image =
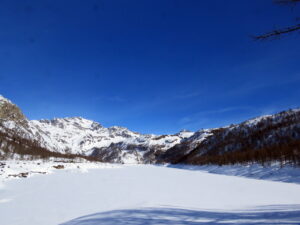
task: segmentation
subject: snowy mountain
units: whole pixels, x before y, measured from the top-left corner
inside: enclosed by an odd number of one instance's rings
[[[75,157],[80,156],[93,158],[104,162],[121,163],[160,163],[215,164],[227,164],[255,162],[263,163],[273,161],[300,163],[300,109],[286,111],[273,115],[259,117],[241,123],[219,128],[200,130],[196,132],[184,131],[170,135],[163,135],[143,134],[131,131],[127,128],[115,126],[107,128],[96,122],[79,117],[61,118],[50,120],[28,120],[17,106],[10,101],[1,96],[0,101],[0,156],[7,159],[26,154],[47,157],[62,156]]]
[[[51,120],[35,120],[31,121],[26,118],[18,107],[8,100],[1,96],[1,102],[5,102],[5,108],[1,107],[0,112],[2,112],[0,119],[0,129],[5,133],[11,133],[11,136],[16,136],[33,141],[43,148],[47,149],[53,152],[64,154],[77,154],[87,156],[92,156],[102,161],[108,162],[127,163],[150,163],[155,161],[157,155],[178,144],[185,138],[190,137],[194,132],[182,131],[173,135],[164,135],[142,134],[128,130],[127,128],[115,126],[106,128],[96,122],[79,117],[65,118],[58,118]],[[14,109],[16,116],[9,116]]]
[[[40,134],[43,138],[42,145],[47,148],[57,152],[87,155],[91,155],[107,162],[129,163],[144,162],[152,162],[151,156],[159,151],[165,151],[171,147],[181,142],[182,139],[193,135],[193,132],[183,131],[174,135],[148,135],[142,134],[128,130],[127,128],[115,126],[106,128],[96,122],[79,117],[75,117],[71,118],[65,118],[49,120],[29,121],[31,129]]]

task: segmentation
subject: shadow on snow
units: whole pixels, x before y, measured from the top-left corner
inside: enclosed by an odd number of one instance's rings
[[[118,224],[131,225],[136,225],[140,224],[151,225],[167,224],[182,225],[207,224],[211,225],[216,224],[229,224],[256,225],[260,224],[267,225],[300,224],[300,205],[282,205],[278,206],[269,206],[257,208],[249,210],[239,211],[201,211],[173,208],[145,208],[137,209],[117,210],[93,214],[77,218],[68,222],[61,224],[62,225],[114,225]]]
[[[274,164],[267,166],[263,166],[258,164],[240,165],[225,165],[221,166],[215,165],[204,165],[200,166],[194,165],[178,164],[174,165],[170,164],[172,165],[167,165],[167,167],[177,169],[189,170],[196,171],[202,171],[214,174],[219,174],[224,175],[244,177],[255,179],[268,180],[283,182],[300,184],[300,171],[298,167],[287,165],[281,168],[279,164]],[[159,166],[164,166],[163,164]]]

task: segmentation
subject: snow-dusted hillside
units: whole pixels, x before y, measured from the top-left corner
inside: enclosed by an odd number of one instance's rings
[[[262,116],[237,124],[233,124],[229,126],[199,131],[190,137],[184,140],[178,145],[172,147],[160,156],[161,161],[173,163],[198,164],[202,165],[207,164],[216,164],[223,165],[228,164],[258,162],[263,164],[268,162],[279,161],[283,164],[289,162],[295,164],[300,164],[300,109],[296,109],[281,112],[273,115]]]

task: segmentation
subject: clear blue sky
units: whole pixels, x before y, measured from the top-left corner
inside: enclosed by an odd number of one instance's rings
[[[194,130],[225,125],[238,122],[245,119],[290,108],[299,107],[300,93],[300,37],[299,33],[277,40],[258,42],[252,40],[249,36],[293,24],[299,13],[299,7],[293,9],[272,4],[272,0],[211,0],[207,1],[185,0],[128,0],[80,0],[0,0],[0,93],[20,106],[30,119],[77,116],[95,120],[106,126],[118,125],[127,127],[132,130],[147,133],[174,133],[184,128]]]

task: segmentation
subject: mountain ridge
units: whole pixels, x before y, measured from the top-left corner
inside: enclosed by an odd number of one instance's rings
[[[143,134],[132,131],[125,127],[115,126],[106,128],[97,122],[80,117],[71,117],[36,120],[28,120],[19,108],[9,100],[0,95],[0,131],[3,137],[0,141],[0,152],[9,152],[16,144],[8,145],[18,138],[31,141],[30,146],[37,146],[51,152],[64,155],[80,155],[86,157],[92,157],[101,161],[113,163],[174,163],[203,164],[208,163],[227,164],[234,161],[243,163],[243,160],[236,158],[246,157],[249,162],[255,157],[263,162],[267,160],[281,160],[284,156],[289,155],[288,161],[298,162],[297,156],[299,149],[296,142],[300,140],[300,109],[288,110],[272,115],[266,115],[250,119],[238,124],[234,124],[218,128],[204,129],[194,132],[183,130],[175,134],[156,135],[152,134]],[[253,155],[257,150],[260,156],[264,151],[265,156],[258,157]],[[289,148],[296,148],[296,154],[290,152]],[[276,154],[270,150],[265,148],[276,148]],[[19,143],[19,149],[23,144]]]
[[[25,125],[20,126],[24,132],[20,136],[36,141],[43,147],[51,151],[66,154],[77,154],[87,156],[97,156],[101,160],[105,159],[106,162],[125,163],[152,163],[155,158],[153,155],[158,151],[164,151],[178,143],[184,138],[191,136],[193,132],[187,131],[183,131],[176,134],[167,135],[142,134],[129,130],[128,128],[117,126],[107,127],[103,127],[100,123],[80,117],[74,117],[56,118],[49,120],[28,120],[24,115],[24,121]],[[17,130],[18,125],[8,126],[8,123],[17,123],[14,119],[10,120],[10,118],[4,117],[0,117],[2,121],[2,129]],[[112,153],[103,148],[114,151],[114,158],[110,157]],[[8,100],[7,100],[11,107],[18,107]],[[143,158],[147,152],[147,159]],[[150,160],[150,154],[153,158]]]

